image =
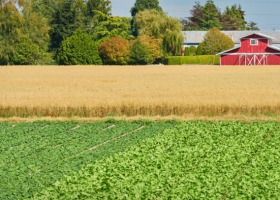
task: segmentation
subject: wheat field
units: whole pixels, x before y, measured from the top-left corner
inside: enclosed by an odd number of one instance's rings
[[[280,66],[164,66],[159,66],[0,66],[0,117],[11,117],[15,116],[24,117],[37,116],[70,117],[74,116],[87,117],[126,116],[191,116],[219,116],[234,115],[257,116],[280,116]]]

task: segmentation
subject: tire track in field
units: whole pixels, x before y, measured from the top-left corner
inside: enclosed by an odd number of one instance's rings
[[[41,130],[46,128],[50,126],[51,125],[47,125],[45,126],[40,128]]]
[[[118,136],[116,136],[110,139],[96,145],[86,149],[86,150],[83,151],[74,155],[67,157],[63,159],[58,162],[48,165],[47,165],[43,168],[41,168],[33,172],[28,175],[30,176],[34,175],[42,171],[46,168],[54,166],[60,163],[64,162],[68,160],[79,156],[83,154],[87,153],[105,145],[109,143],[117,140],[121,138],[125,137],[145,128],[146,126],[143,125],[135,129]]]
[[[11,149],[17,148],[21,146],[27,145],[27,143],[25,143],[25,139],[24,141],[21,141],[15,144],[14,145],[14,146],[7,147],[2,150],[0,150],[0,152],[5,152],[10,150]],[[48,135],[44,134],[44,131],[42,134],[38,135],[39,136],[33,138],[33,136],[27,138],[30,139],[34,140],[38,141],[36,142],[41,141],[48,137]],[[49,127],[51,125],[47,125],[42,127],[41,127],[35,130],[34,129],[34,133],[36,131],[40,131]],[[72,131],[77,129],[81,127],[82,126],[78,125],[70,129],[66,130],[66,132],[68,131]],[[34,136],[36,136],[35,134]]]
[[[68,130],[71,131],[81,128],[80,127],[82,126],[78,125],[70,129]]]
[[[96,145],[89,148],[84,151],[77,154],[72,157],[74,157],[78,156],[87,152],[91,151],[100,147],[107,144],[108,143],[112,142],[119,139],[127,136],[128,135],[133,134],[133,133],[138,131],[146,127],[144,126],[142,126],[136,129],[126,133],[119,136],[114,137],[108,140]]]
[[[100,130],[95,133],[98,134],[102,132],[113,128],[117,126],[114,124],[112,125],[111,125]],[[73,139],[66,142],[68,144],[74,142],[75,140],[79,140],[84,138],[88,136],[86,135],[81,136],[76,138],[73,138]],[[50,148],[55,148],[59,147],[64,144],[66,143],[60,143],[55,146],[54,146]]]
[[[37,153],[43,151],[50,146],[46,145],[48,144],[44,145],[43,147],[36,149],[30,153],[22,157],[19,158],[21,159],[25,158],[29,156],[33,153],[35,152]],[[97,134],[98,134],[106,130],[108,130],[115,127],[116,125],[114,125],[114,124],[110,126],[97,131],[96,135]],[[81,139],[87,136],[83,135],[82,137],[75,138],[66,142],[67,144],[73,142],[74,140]],[[17,158],[11,160],[10,161],[5,163],[6,165],[12,163],[14,163],[12,162],[19,159]],[[61,143],[53,147],[50,148],[56,148],[66,143],[64,142],[62,143]],[[81,127],[79,125],[75,127],[69,130],[75,130]],[[17,145],[19,146],[14,146],[17,147],[22,145]],[[42,139],[42,137],[39,138]]]

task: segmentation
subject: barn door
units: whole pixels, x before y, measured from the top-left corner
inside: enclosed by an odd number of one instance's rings
[[[245,55],[245,65],[267,65],[268,61],[267,63],[268,58],[267,55],[263,54],[258,55],[256,54],[252,55]]]

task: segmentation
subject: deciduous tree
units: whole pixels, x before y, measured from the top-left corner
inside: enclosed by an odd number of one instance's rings
[[[104,64],[115,65],[127,65],[129,61],[130,51],[130,44],[128,40],[121,38],[113,37],[100,44],[99,51],[99,53],[102,59]]]
[[[223,33],[218,29],[216,28],[212,28],[206,33],[204,37],[204,41],[202,43],[203,52],[206,54],[210,55],[214,55],[225,50],[229,49],[234,47],[234,43],[231,38]]]
[[[185,19],[181,21],[184,27],[184,30],[198,30],[203,28],[201,28],[202,26],[203,10],[203,6],[198,2],[197,1],[190,12],[191,16],[186,19],[188,20],[185,20]]]
[[[1,46],[0,53],[0,64],[46,64],[50,62],[51,57],[49,53],[47,53],[49,41],[49,37],[48,33],[49,27],[46,19],[34,12],[32,12],[32,5],[27,1],[22,8],[17,7],[22,4],[15,4],[15,2],[9,1],[11,2],[2,3],[0,9],[0,27],[1,25],[0,34],[0,42]]]
[[[153,63],[157,60],[163,57],[163,53],[161,47],[161,42],[162,42],[160,38],[154,38],[144,35],[142,35],[138,37],[137,40],[146,47],[150,54],[152,59],[151,63]]]
[[[154,38],[161,39],[162,43],[162,50],[165,56],[166,55],[175,55],[180,51],[181,51],[183,40],[183,36],[181,31],[182,29],[180,22],[177,19],[169,17],[165,14],[156,10],[145,10],[138,13],[135,19],[135,25],[139,31],[139,36],[144,35]]]
[[[159,2],[158,0],[136,0],[134,7],[131,8],[131,14],[132,18],[131,23],[132,34],[135,36],[139,35],[138,34],[138,28],[139,27],[135,26],[135,17],[140,11],[149,10],[156,10],[160,12],[162,12],[162,8],[160,7]]]
[[[155,61],[162,57],[160,46],[161,44],[160,39],[156,39],[143,35],[141,36],[140,36],[134,41],[132,41],[132,45],[130,57],[131,59],[131,63],[133,64],[137,64],[141,65],[150,64],[154,63]]]

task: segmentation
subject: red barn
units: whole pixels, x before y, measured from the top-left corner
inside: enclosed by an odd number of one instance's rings
[[[276,47],[272,45],[272,37],[259,33],[256,33],[240,38],[240,46],[227,50],[218,54],[220,57],[220,64],[223,65],[280,65],[280,48]]]

